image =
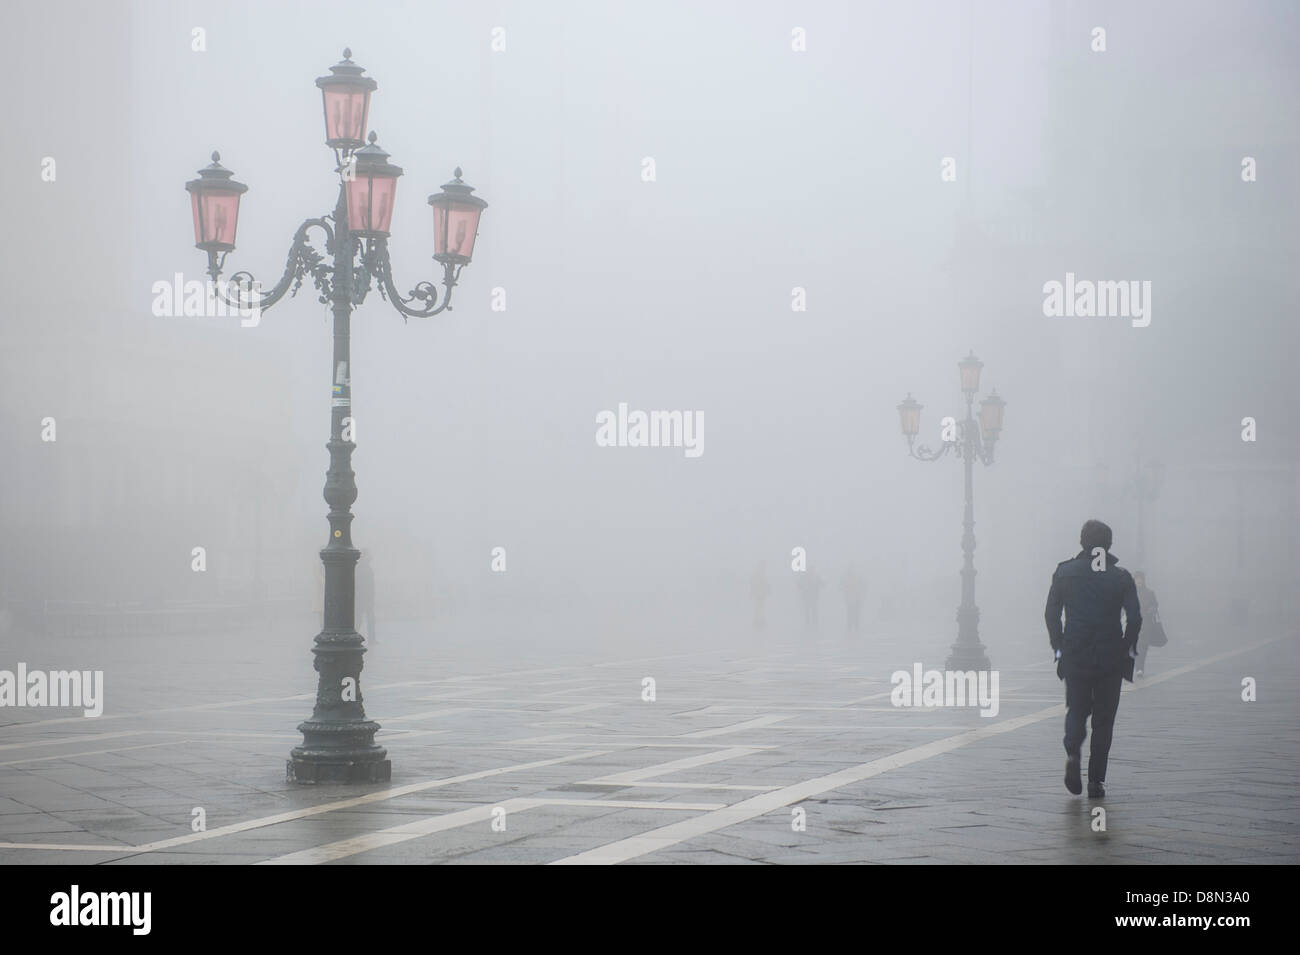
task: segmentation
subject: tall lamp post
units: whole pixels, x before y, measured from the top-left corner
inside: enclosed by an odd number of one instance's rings
[[[404,297],[395,289],[387,246],[398,178],[404,173],[377,144],[374,131],[364,143],[371,94],[377,87],[344,49],[343,60],[315,82],[322,92],[327,145],[334,150],[340,182],[334,213],[305,220],[295,234],[282,278],[264,293],[248,271],[232,275],[229,289],[219,281],[226,257],[234,248],[240,197],[248,189],[220,164],[218,155],[185,187],[191,196],[197,248],[208,253],[208,271],[223,302],[235,308],[270,308],[288,293],[295,294],[309,275],[323,303],[331,305],[334,320],[329,464],[324,491],[331,535],[320,553],[325,572],[323,629],[315,638],[313,652],[319,677],[316,701],[311,717],[298,726],[304,742],[292,750],[287,766],[288,780],[303,783],[377,782],[391,779],[391,762],[374,737],[380,725],[366,718],[360,687],[364,639],[355,629],[355,568],[361,552],[352,545],[350,508],[358,495],[350,462],[354,448],[351,423],[350,315],[376,283],[381,296],[405,316],[424,318],[447,310],[462,267],[470,263],[481,214],[486,205],[460,177],[462,171],[427,200],[433,211],[434,258],[442,267],[442,294],[430,281],[421,281]],[[324,256],[310,244],[313,228],[324,235]]]
[[[1155,501],[1163,485],[1164,473],[1163,463],[1156,461],[1143,462],[1139,454],[1136,464],[1133,477],[1128,484],[1128,490],[1136,498],[1137,512],[1137,541],[1136,568],[1146,570],[1145,526],[1144,515],[1145,505]]]
[[[909,454],[920,461],[936,461],[951,451],[964,461],[965,483],[965,505],[962,542],[963,555],[961,602],[957,611],[958,635],[946,663],[949,670],[987,670],[990,664],[978,634],[979,610],[975,602],[975,570],[973,558],[975,546],[973,507],[973,469],[976,459],[987,466],[993,464],[995,443],[1002,428],[1005,403],[995,391],[981,400],[977,422],[973,412],[974,396],[978,390],[982,363],[972,352],[958,364],[961,384],[966,400],[966,418],[958,424],[955,439],[945,440],[940,450],[932,451],[925,445],[913,446],[920,429],[920,413],[923,407],[910,394],[897,406],[902,433],[907,438]]]

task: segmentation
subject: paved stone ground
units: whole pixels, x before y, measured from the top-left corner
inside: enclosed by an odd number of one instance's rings
[[[206,637],[37,640],[9,634],[0,668],[104,668],[108,700],[103,717],[88,720],[65,710],[0,709],[0,862],[9,863],[651,863],[1220,863],[1300,861],[1300,701],[1300,655],[1295,632],[1236,633],[1229,642],[1207,629],[1152,653],[1150,678],[1124,690],[1109,775],[1105,831],[1092,831],[1091,803],[1062,787],[1062,689],[1047,661],[1045,636],[988,643],[1000,676],[1000,711],[990,719],[973,710],[891,707],[889,676],[895,669],[941,666],[945,640],[912,641],[882,632],[855,638],[776,633],[735,635],[724,645],[701,632],[637,641],[633,651],[615,649],[595,634],[557,646],[517,621],[472,633],[463,626],[399,626],[368,655],[363,690],[395,767],[391,785],[299,788],[283,782],[284,761],[311,702],[310,626]],[[1259,680],[1258,702],[1241,702],[1241,680]],[[655,678],[657,700],[641,701],[641,680]],[[191,832],[193,808],[206,811],[207,831]],[[806,812],[806,832],[791,829],[796,807]],[[491,827],[496,807],[504,810],[505,832]]]

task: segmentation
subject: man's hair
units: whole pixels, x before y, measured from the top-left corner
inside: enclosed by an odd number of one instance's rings
[[[1110,527],[1101,521],[1090,519],[1083,524],[1080,535],[1080,543],[1082,548],[1090,552],[1096,547],[1100,547],[1109,552],[1112,542],[1112,531]]]

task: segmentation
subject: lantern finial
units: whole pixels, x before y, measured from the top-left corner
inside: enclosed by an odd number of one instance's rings
[[[211,155],[211,160],[215,163],[219,162],[220,158],[220,155],[218,151],[214,150]]]
[[[352,52],[348,46],[343,49],[343,56],[344,60],[351,60]]]
[[[459,166],[454,169],[454,177],[458,180],[460,180],[462,176],[462,170]]]
[[[376,143],[377,139],[377,131],[371,130],[368,137],[368,142],[372,144]]]

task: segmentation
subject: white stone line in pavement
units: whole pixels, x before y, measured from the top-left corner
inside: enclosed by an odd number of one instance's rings
[[[199,712],[208,710],[267,703],[310,700],[315,700],[315,693],[284,697],[249,699],[208,703],[157,709],[148,711],[123,713],[105,713],[95,718],[97,722],[113,719],[124,719],[145,716],[152,716],[162,713]],[[4,725],[3,730],[24,729],[30,727],[54,725],[82,721],[85,716],[76,716],[27,721]]]
[[[491,822],[493,810],[500,808],[510,815],[545,806],[565,806],[591,808],[693,811],[711,811],[722,807],[716,803],[680,803],[620,800],[584,800],[520,797],[493,804],[479,806],[429,817],[386,829],[342,840],[311,849],[294,852],[258,863],[258,865],[315,865],[334,861],[367,851],[476,823]]]
[[[571,694],[579,697],[585,694],[604,689],[601,685],[585,685],[587,686],[571,687],[535,695],[522,702],[534,703],[553,700],[553,698]],[[636,699],[635,694],[629,694],[632,699]]]
[[[477,687],[450,692],[441,691],[433,694],[416,698],[416,702],[452,703],[466,701],[472,703],[479,701],[469,698],[477,697],[490,692],[506,692],[506,687],[493,685]]]
[[[725,704],[713,703],[697,709],[687,710],[674,713],[670,715],[678,718],[691,716],[708,715],[723,712],[731,707]]]
[[[846,702],[843,706],[851,706],[884,698],[890,697],[893,689],[869,695],[852,700]]]
[[[457,677],[375,684],[367,689],[372,694],[377,690],[415,686],[431,686],[475,680],[500,680],[508,677],[544,673],[557,673],[571,670],[631,665],[681,657],[691,657],[726,652],[727,648],[713,648],[679,653],[594,664],[577,664],[500,673],[468,674]],[[106,713],[96,717],[98,721],[156,715],[162,713],[194,712],[264,703],[315,700],[316,692],[287,696],[234,700],[155,709],[147,711],[123,713]],[[4,730],[69,723],[84,720],[84,715],[38,720],[22,721],[3,725]]]
[[[628,788],[687,789],[693,789],[727,791],[767,792],[781,787],[783,784],[775,783],[768,785],[751,785],[706,783],[640,781],[633,784]]]
[[[55,739],[42,739],[16,743],[9,743],[0,745],[0,751],[4,751],[48,745],[59,745],[105,739],[148,734],[149,730],[135,730],[98,734],[87,734]]]
[[[85,751],[77,753],[30,757],[0,762],[0,767],[51,760],[67,760],[87,756],[93,756],[183,744],[195,741],[190,739],[179,739],[156,743],[114,748],[103,750]]]
[[[1046,709],[912,748],[850,768],[762,794],[718,810],[557,860],[550,864],[614,864],[627,861],[749,820],[808,798],[858,783],[868,778],[952,751],[978,741],[1018,729],[1064,713],[1064,703]],[[1140,685],[1131,684],[1124,689],[1129,692],[1143,689],[1185,673],[1275,642],[1270,640],[1225,652],[1166,672]]]
[[[728,709],[746,709],[807,711],[814,712],[846,712],[844,705],[806,706],[791,702],[787,703],[767,698],[761,699],[719,701],[712,695],[706,699],[720,703],[718,713]],[[525,698],[516,696],[507,698],[475,700],[475,704],[513,704],[509,709],[501,708],[500,712],[517,712],[527,704],[546,705],[561,704],[588,705],[591,701],[557,699]],[[674,694],[673,704],[703,702],[704,697],[681,696]],[[630,704],[626,697],[601,701],[604,705],[640,705],[638,697]],[[675,717],[693,716],[702,713],[702,709],[687,709],[668,714]],[[554,715],[557,710],[537,710],[538,715]],[[492,711],[490,707],[475,706],[475,710]],[[663,701],[656,706],[665,706]]]
[[[559,746],[572,747],[579,739],[586,744],[597,745],[607,749],[631,749],[644,748],[667,749],[711,749],[718,744],[706,742],[693,743],[673,742],[679,737],[673,736],[637,736],[630,739],[612,734],[562,734],[560,739],[552,740],[545,736],[532,738],[527,740],[515,740],[495,745],[503,748],[516,744],[534,746]],[[755,744],[749,748],[759,751],[780,749],[777,745]],[[475,746],[460,747],[475,750],[482,747]],[[447,744],[446,748],[457,748],[456,744]]]
[[[791,718],[787,715],[769,715],[730,725],[680,734],[681,739],[707,738],[734,733],[775,724]]]
[[[931,724],[912,726],[906,726],[875,724],[833,725],[801,724],[787,723],[780,727],[784,730],[819,731],[836,732],[879,732],[912,731],[925,732],[942,730],[949,731],[962,731],[970,729],[971,725],[941,725]]]
[[[763,751],[759,748],[742,746],[713,751],[627,771],[607,775],[583,781],[582,785],[629,785],[668,774],[754,754]]]
[[[590,680],[590,674],[580,674],[580,675],[553,680],[543,680],[535,681],[532,685],[537,687],[556,686],[566,683],[580,683]]]
[[[53,739],[43,739],[11,744],[0,745],[0,751],[23,748],[32,748],[47,745],[53,746],[71,743],[145,735],[171,735],[195,738],[249,738],[293,740],[302,738],[300,733],[271,733],[228,731],[142,729],[138,730],[96,734],[91,734]],[[407,735],[423,735],[449,732],[445,730],[400,731],[385,738],[394,739]],[[92,752],[59,756],[41,757],[50,759],[69,758],[73,755],[88,755]],[[118,750],[109,749],[95,752],[113,752]],[[13,762],[25,762],[31,760],[18,760]],[[7,766],[11,763],[0,763]]]
[[[1064,706],[1059,704],[1046,710],[915,747],[853,767],[762,794],[716,811],[561,859],[551,864],[612,864],[622,862],[756,817],[825,792],[849,786],[885,772],[955,750],[978,740],[1008,732],[1064,712]]]
[[[403,715],[394,715],[376,716],[372,719],[382,723],[389,723],[427,719],[438,717],[458,714],[466,712],[481,712],[477,707],[455,707],[420,712]]]
[[[133,854],[145,853],[248,831],[338,810],[390,800],[413,793],[520,771],[528,770],[606,755],[605,751],[593,750],[555,758],[518,764],[406,785],[333,802],[240,822],[198,833],[194,833],[136,846],[126,845],[82,846],[77,848],[86,851],[103,851]],[[26,848],[31,849],[67,849],[67,846],[0,842],[0,849]]]
[[[110,846],[75,844],[27,843],[0,843],[0,848],[22,850],[42,850],[92,852],[126,852],[132,848],[124,845]]]
[[[573,705],[550,711],[549,715],[564,715],[589,711],[616,705],[612,702],[602,702],[598,701]]]

